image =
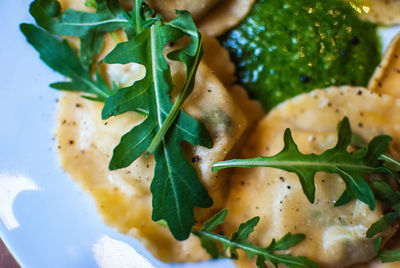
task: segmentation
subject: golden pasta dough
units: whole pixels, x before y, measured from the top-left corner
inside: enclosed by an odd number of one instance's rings
[[[274,238],[279,238],[289,232],[306,234],[306,239],[288,252],[293,254],[304,256],[319,263],[323,267],[342,267],[370,260],[374,256],[373,239],[367,239],[365,234],[367,229],[384,214],[379,202],[374,211],[370,211],[367,205],[357,200],[336,209],[333,205],[345,189],[344,183],[339,176],[320,172],[316,174],[316,196],[315,203],[311,204],[304,195],[297,175],[273,168],[236,168],[230,179],[231,184],[227,207],[229,212],[224,231],[231,234],[239,224],[255,216],[260,216],[260,222],[249,239],[256,245],[265,246]],[[363,88],[341,87],[316,90],[296,97],[278,106],[262,119],[241,150],[240,158],[249,158],[274,155],[283,148],[283,133],[286,128],[290,128],[301,153],[320,153],[334,146],[337,140],[336,124],[346,116],[350,119],[353,131],[368,141],[377,135],[385,133],[392,136],[394,140],[391,145],[391,152],[397,156],[400,149],[400,119],[396,115],[400,113],[400,101],[388,95],[379,95]],[[392,232],[383,235],[390,236]],[[241,259],[246,263],[246,258]]]

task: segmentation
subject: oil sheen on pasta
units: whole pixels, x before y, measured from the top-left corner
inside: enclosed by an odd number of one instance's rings
[[[233,59],[237,65],[237,75],[240,81],[248,90],[252,96],[262,102],[264,108],[268,110],[285,100],[302,93],[317,88],[323,88],[333,85],[349,85],[366,86],[369,79],[379,61],[380,42],[377,36],[376,25],[365,21],[361,21],[347,1],[327,0],[259,0],[253,7],[246,19],[234,29],[227,33],[221,40],[223,44],[230,52]]]

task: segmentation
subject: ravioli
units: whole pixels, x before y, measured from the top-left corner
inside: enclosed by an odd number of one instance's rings
[[[198,26],[200,30],[210,36],[219,36],[226,32],[226,31],[240,23],[241,20],[245,18],[255,1],[256,0],[222,0],[219,4],[200,21],[199,20]]]
[[[198,20],[202,18],[212,8],[221,0],[161,0],[163,1],[157,0],[147,0],[146,2],[157,12],[161,13],[168,20],[172,20],[175,16],[175,10],[186,10],[190,12],[194,20]]]
[[[121,232],[137,237],[149,251],[158,258],[167,262],[199,261],[209,258],[196,237],[191,237],[183,242],[176,241],[170,233],[168,229],[150,220],[152,211],[150,185],[154,172],[154,159],[141,157],[127,168],[115,171],[109,171],[108,166],[114,147],[118,144],[120,137],[134,126],[142,122],[143,117],[133,112],[125,114],[102,121],[101,116],[102,104],[83,99],[76,93],[67,93],[59,100],[58,123],[56,134],[61,162],[61,166],[93,196],[106,224],[115,227]],[[248,120],[220,80],[219,75],[228,87],[235,69],[226,54],[227,64],[233,66],[216,72],[210,69],[205,62],[209,62],[214,69],[221,69],[219,63],[212,61],[207,49],[213,52],[223,50],[213,39],[206,38],[205,46],[206,50],[204,60],[200,65],[196,77],[195,89],[186,101],[184,107],[185,112],[205,124],[213,138],[214,147],[209,149],[184,143],[182,144],[188,160],[197,169],[200,179],[215,202],[211,209],[196,209],[195,214],[199,225],[224,206],[228,189],[226,181],[229,171],[220,174],[212,173],[211,168],[213,162],[223,160],[227,157],[246,129]],[[120,87],[127,86],[144,76],[145,69],[138,64],[116,65],[102,66],[102,71],[108,79],[114,81]],[[183,83],[185,76],[184,66],[176,62],[170,62],[174,83],[177,87]],[[115,44],[111,37],[106,34],[104,47],[98,58],[108,53]],[[249,115],[250,121],[254,123],[254,115]],[[241,94],[242,101],[248,96]],[[124,39],[122,34],[119,38]]]
[[[219,36],[231,28],[237,25],[248,13],[255,0],[147,0],[147,3],[157,11],[161,13],[165,18],[169,20],[175,17],[175,10],[189,10],[197,23],[200,30],[202,32],[209,36]]]
[[[349,0],[351,6],[359,13],[361,17],[367,20],[377,23],[388,25],[394,25],[400,23],[400,0]]]
[[[398,34],[391,42],[389,46],[386,50],[382,61],[375,71],[368,85],[369,89],[375,92],[391,95],[399,99],[400,95],[400,89],[399,91],[400,83],[400,34]]]
[[[274,238],[279,238],[289,232],[305,234],[307,239],[288,252],[297,255],[302,255],[321,264],[321,267],[342,267],[370,260],[374,255],[372,239],[366,239],[365,234],[370,225],[383,215],[383,208],[379,202],[373,212],[364,203],[355,200],[344,206],[335,208],[334,204],[345,189],[345,185],[339,176],[320,172],[316,174],[316,196],[315,203],[311,204],[304,195],[299,180],[295,174],[271,168],[252,168],[250,169],[236,169],[230,179],[231,185],[227,206],[229,213],[224,229],[227,234],[232,233],[239,224],[255,216],[261,216],[260,222],[249,240],[259,246],[266,246]],[[400,150],[400,121],[397,116],[400,112],[400,102],[391,96],[376,94],[363,88],[341,87],[334,87],[323,90],[317,90],[296,97],[280,105],[261,120],[241,151],[240,158],[275,155],[283,148],[283,133],[286,128],[290,128],[301,153],[320,153],[334,146],[337,140],[336,124],[346,115],[350,120],[353,131],[368,141],[377,135],[385,133],[394,137],[390,150],[391,154],[398,159]],[[390,231],[383,237],[387,238],[394,233]]]

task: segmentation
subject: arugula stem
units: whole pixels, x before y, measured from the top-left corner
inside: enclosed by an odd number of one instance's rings
[[[62,24],[66,26],[72,26],[89,27],[93,27],[102,25],[106,24],[115,23],[129,23],[127,20],[123,19],[111,19],[113,20],[108,20],[93,22],[82,23],[82,22],[77,23],[67,22],[63,22]]]
[[[387,155],[383,154],[382,154],[377,158],[389,164],[393,165],[393,167],[396,167],[396,171],[400,170],[400,162],[397,161],[393,158]],[[367,144],[363,138],[359,135],[355,133],[352,133],[352,137],[351,144],[359,147],[366,148],[367,146]]]
[[[140,5],[141,5],[142,0],[135,0],[134,7],[135,12],[136,28],[136,35],[139,35],[142,31],[143,27],[142,26],[141,9],[142,10]]]
[[[255,167],[270,167],[275,168],[291,166],[316,167],[314,166],[327,167],[343,167],[348,168],[361,169],[372,172],[376,169],[374,168],[363,165],[350,164],[342,163],[331,162],[301,161],[288,161],[274,160],[268,161],[268,157],[257,157],[259,158],[247,159],[236,159],[224,161],[217,162],[213,163],[213,167],[212,168],[214,172],[216,172],[222,169],[236,167],[248,168]]]
[[[397,166],[398,167],[400,167],[400,162],[399,162],[392,158],[384,154],[380,155],[378,159],[381,160],[385,161],[385,162],[393,164]]]
[[[302,263],[288,260],[287,258],[283,259],[284,258],[279,258],[279,255],[275,255],[267,253],[265,250],[260,249],[243,244],[231,241],[227,238],[221,235],[220,235],[210,232],[194,229],[192,229],[192,233],[197,236],[201,237],[202,236],[206,237],[216,242],[218,242],[224,245],[230,245],[230,247],[232,247],[244,250],[244,251],[254,253],[254,255],[260,255],[264,256],[267,260],[278,263],[284,262],[286,263],[290,262],[290,263],[298,265],[299,267],[303,267],[307,268],[307,266]]]
[[[183,104],[189,95],[190,94],[191,82],[197,71],[197,66],[190,69],[189,73],[187,74],[187,78],[179,95],[168,115],[157,133],[148,147],[147,150],[148,153],[154,153],[164,136],[167,132],[171,125],[173,124],[179,113]],[[199,48],[196,52],[194,63],[198,64],[202,54],[202,37],[200,36]]]

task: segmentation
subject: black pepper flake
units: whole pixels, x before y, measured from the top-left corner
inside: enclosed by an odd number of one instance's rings
[[[353,45],[356,45],[360,43],[360,41],[358,37],[356,36],[354,37],[353,37],[352,41],[351,41]]]
[[[327,104],[328,107],[331,107],[332,105],[331,101],[330,103],[329,101]]]
[[[200,157],[197,155],[192,158],[192,163],[196,163],[200,161]]]
[[[213,91],[209,89],[208,92],[212,92]]]
[[[242,181],[240,183],[242,186],[246,184],[244,183],[246,182]]]
[[[307,83],[310,82],[310,77],[309,77],[305,75],[301,75],[300,77],[300,81],[303,83]]]
[[[359,122],[358,125],[361,129],[363,127],[363,123],[361,122]]]
[[[378,82],[378,86],[381,87],[382,87],[382,83],[380,82]]]
[[[105,122],[104,125],[108,125],[108,122]]]
[[[75,105],[78,109],[79,108],[83,106],[79,103],[75,103],[77,104]]]
[[[362,91],[360,89],[357,93],[357,95],[362,95]]]
[[[290,191],[291,187],[290,184],[289,186],[288,184],[287,189],[289,189]]]
[[[282,177],[278,178],[283,182],[286,180]]]
[[[69,144],[72,145],[75,143],[74,140],[69,140]]]
[[[149,168],[150,167],[148,163],[146,166],[146,168]]]
[[[399,73],[400,75],[400,69],[397,69],[397,73]]]
[[[396,55],[395,53],[394,58],[398,59],[399,57],[397,53]]]

